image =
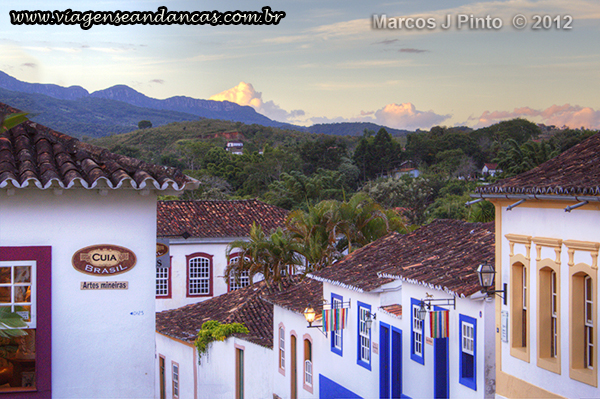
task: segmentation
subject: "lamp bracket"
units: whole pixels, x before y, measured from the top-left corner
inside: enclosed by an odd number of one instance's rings
[[[439,299],[428,298],[424,299],[421,299],[421,303],[426,307],[427,311],[431,311],[431,305],[433,304],[436,306],[452,306],[453,309],[457,309],[456,308],[455,298],[447,298]]]
[[[501,290],[487,290],[483,289],[481,293],[485,293],[489,296],[495,294],[503,299],[503,304],[507,306],[507,283],[503,283],[503,289]]]

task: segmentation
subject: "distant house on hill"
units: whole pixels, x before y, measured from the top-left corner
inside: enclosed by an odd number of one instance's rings
[[[226,151],[236,155],[242,155],[243,153],[244,144],[242,141],[238,140],[231,140],[233,141],[228,141],[226,145]]]
[[[482,173],[483,176],[491,176],[493,177],[500,173],[502,173],[502,169],[498,169],[498,164],[496,163],[485,163],[481,173]]]
[[[393,178],[398,179],[402,176],[406,175],[410,176],[414,178],[419,177],[420,173],[415,164],[411,161],[405,161],[397,168],[392,169],[382,173],[377,177],[386,178]]]
[[[156,267],[156,311],[178,308],[185,305],[205,300],[248,285],[250,282],[247,274],[240,275],[237,280],[234,275],[224,279],[224,273],[227,265],[237,255],[233,253],[228,257],[226,253],[228,245],[233,241],[247,239],[253,223],[261,225],[265,233],[284,225],[288,211],[278,207],[255,200],[205,201],[159,201],[157,209],[157,238],[168,241],[171,261],[169,267]]]

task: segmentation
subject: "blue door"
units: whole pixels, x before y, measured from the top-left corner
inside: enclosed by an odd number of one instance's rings
[[[390,326],[382,322],[380,324],[380,398],[385,399],[390,399]]]
[[[438,338],[434,340],[434,398],[438,398],[445,399],[449,398],[449,338]]]
[[[391,343],[391,397],[395,399],[402,397],[402,331],[393,327],[392,326]]]

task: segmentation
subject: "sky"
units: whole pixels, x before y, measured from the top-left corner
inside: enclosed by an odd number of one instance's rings
[[[123,83],[150,97],[162,99],[175,96],[231,101],[250,106],[272,119],[301,125],[353,121],[372,122],[399,129],[428,129],[435,125],[480,127],[521,116],[539,124],[600,129],[600,2],[596,0],[504,0],[489,1],[443,0],[354,1],[311,0],[258,2],[253,0],[235,1],[30,1],[0,2],[0,69],[21,81],[83,87],[91,92]],[[266,6],[286,14],[277,25],[95,25],[85,30],[78,25],[12,25],[10,10],[139,11],[156,12],[162,5],[170,11],[259,11]],[[525,21],[525,26],[519,30],[514,26]]]

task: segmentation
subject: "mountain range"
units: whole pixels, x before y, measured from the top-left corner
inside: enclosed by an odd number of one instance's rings
[[[30,119],[64,133],[77,137],[102,137],[107,135],[129,132],[137,129],[139,120],[150,120],[155,127],[170,123],[196,120],[202,118],[226,120],[259,125],[314,133],[344,135],[361,135],[365,129],[377,131],[381,126],[371,123],[339,123],[314,125],[310,127],[298,126],[272,120],[256,112],[251,106],[242,106],[232,102],[205,100],[182,96],[176,96],[161,100],[149,97],[125,85],[118,85],[90,93],[81,86],[64,87],[53,84],[30,83],[21,81],[0,70],[0,101],[29,113]],[[405,135],[409,131],[386,128],[391,135]]]

